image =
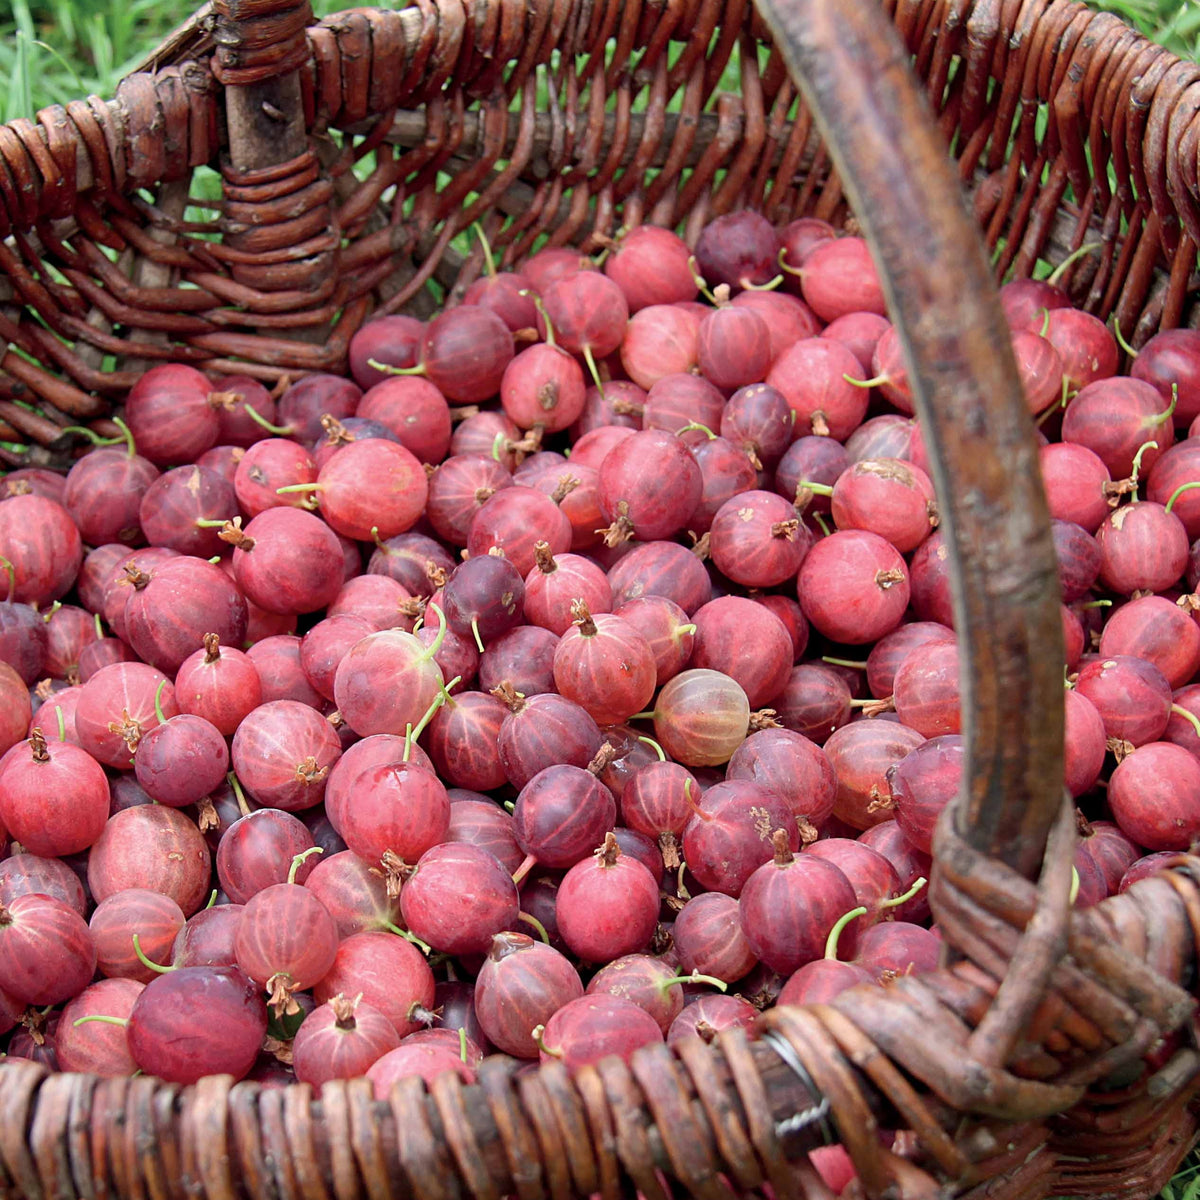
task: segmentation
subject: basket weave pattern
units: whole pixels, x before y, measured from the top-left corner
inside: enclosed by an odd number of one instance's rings
[[[711,216],[749,205],[777,221],[807,213],[846,223],[864,175],[824,146],[766,21],[746,0],[420,2],[404,12],[354,10],[309,27],[307,4],[222,2],[165,46],[153,71],[126,79],[111,104],[92,97],[0,129],[0,332],[11,346],[0,362],[0,435],[34,445],[12,463],[54,462],[65,448],[63,425],[86,419],[102,430],[111,404],[149,362],[171,360],[274,379],[343,367],[348,339],[371,312],[427,311],[474,279],[482,263],[451,244],[476,219],[511,264],[548,241],[595,250],[623,224],[679,224],[693,237]],[[0,1198],[320,1200],[689,1195],[727,1198],[757,1191],[822,1200],[830,1194],[803,1155],[828,1140],[846,1145],[866,1197],[1153,1195],[1195,1139],[1200,1066],[1193,1026],[1200,860],[1191,858],[1086,912],[1068,906],[1075,820],[1035,771],[1043,746],[1014,749],[996,779],[983,772],[939,825],[931,903],[951,953],[943,969],[817,1005],[767,1013],[762,1041],[724,1033],[715,1043],[653,1048],[570,1075],[554,1064],[520,1075],[501,1060],[486,1064],[477,1086],[409,1081],[378,1103],[365,1082],[278,1090],[213,1078],[185,1090],[153,1080],[54,1075],[26,1062],[0,1065]],[[1190,319],[1200,221],[1200,71],[1073,0],[886,3],[951,145],[998,269],[1022,272],[1095,241],[1064,279],[1075,298],[1137,340]],[[1025,654],[1036,620],[988,624],[963,566],[970,621],[994,631],[996,659]],[[938,486],[969,470],[969,436],[942,416],[933,442],[944,458]],[[191,220],[189,181],[202,165],[218,165],[224,191],[212,221]],[[1001,760],[1006,714],[987,701],[975,737]],[[981,837],[991,786],[1006,783],[1005,814]],[[977,684],[989,652],[960,624]],[[1048,536],[1035,536],[1028,552],[1047,587]],[[716,90],[736,48],[741,92]],[[946,509],[969,540],[970,512]],[[371,153],[374,167],[362,180],[351,169]],[[986,574],[990,533],[973,569]]]

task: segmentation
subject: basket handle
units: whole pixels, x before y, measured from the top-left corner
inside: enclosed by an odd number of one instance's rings
[[[1063,660],[1059,586],[1033,426],[1027,410],[983,243],[923,95],[913,83],[907,50],[877,0],[755,0],[816,119],[875,258],[904,353],[930,456],[950,556],[966,748],[965,787],[957,808],[957,828],[970,844],[1033,878],[1040,867],[1046,835],[1062,804]]]

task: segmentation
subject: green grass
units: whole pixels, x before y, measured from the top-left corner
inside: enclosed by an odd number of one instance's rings
[[[200,0],[31,0],[0,0],[0,81],[3,85],[0,121],[32,116],[39,108],[92,94],[111,98],[120,79],[198,7]],[[1200,4],[1195,0],[1091,0],[1095,6],[1117,13],[1177,54],[1200,61]],[[1162,1194],[1162,1200],[1200,1200],[1200,1156],[1192,1155]],[[352,5],[356,0],[312,0],[318,17]],[[406,0],[391,0],[392,6],[401,7]]]

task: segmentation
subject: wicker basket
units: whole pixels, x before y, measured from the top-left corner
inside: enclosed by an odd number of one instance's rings
[[[173,360],[270,379],[344,367],[348,337],[372,312],[426,311],[471,282],[481,263],[454,251],[455,236],[478,219],[510,263],[545,241],[593,249],[624,223],[681,224],[692,237],[711,216],[747,205],[780,220],[805,213],[862,225],[876,252],[918,390],[954,560],[969,768],[966,792],[939,826],[932,904],[950,950],[938,972],[844,994],[831,1004],[768,1012],[762,1037],[656,1047],[570,1075],[553,1064],[517,1076],[501,1059],[484,1065],[479,1084],[408,1082],[377,1103],[367,1082],[278,1090],[216,1077],[184,1089],[146,1078],[99,1080],[16,1062],[0,1065],[0,1198],[374,1200],[592,1196],[829,1197],[805,1152],[832,1140],[848,1147],[866,1197],[1153,1196],[1194,1141],[1200,1061],[1192,1025],[1200,866],[1193,858],[1088,911],[1068,907],[1074,820],[1061,792],[1061,663],[1056,570],[1032,440],[978,228],[1001,271],[1022,274],[1095,241],[1064,278],[1076,300],[1138,341],[1191,318],[1200,227],[1200,71],[1073,0],[889,0],[894,30],[866,0],[662,0],[422,0],[402,13],[355,9],[315,25],[293,0],[224,0],[186,26],[108,104],[94,97],[0,128],[0,336],[0,435],[31,447],[5,456],[14,468],[62,461],[68,423],[106,424],[110,405],[150,362]],[[210,223],[188,213],[192,172],[219,164],[224,195]],[[944,155],[948,138],[975,204],[973,221]],[[715,90],[736,51],[741,93]],[[365,180],[350,169],[375,154]]]

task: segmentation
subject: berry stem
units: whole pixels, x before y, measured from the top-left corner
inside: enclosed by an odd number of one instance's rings
[[[170,973],[178,968],[173,965],[163,965],[155,962],[147,957],[141,947],[139,933],[133,933],[132,940],[135,953],[139,961],[147,968],[158,974]]]
[[[266,431],[280,437],[289,437],[294,431],[294,426],[278,426],[271,423],[264,417],[251,405],[245,404],[243,408],[245,414]]]
[[[652,738],[640,734],[637,740],[651,746],[656,752],[660,761],[666,761],[666,756],[660,744]]]
[[[555,1058],[563,1058],[563,1053],[561,1049],[553,1049],[547,1046],[544,1040],[545,1025],[539,1023],[531,1032],[531,1037],[542,1053]]]
[[[1189,722],[1195,730],[1198,736],[1200,736],[1200,718],[1185,708],[1178,704],[1172,704],[1170,711],[1175,713]]]
[[[586,363],[603,401],[607,401],[603,381],[599,373],[590,344],[585,343],[582,347],[582,352]]]
[[[95,1014],[78,1018],[73,1023],[73,1027],[78,1027],[84,1023],[93,1022],[101,1022],[126,1027],[128,1026],[128,1019],[115,1017],[104,1015]]]
[[[165,724],[167,719],[164,714],[161,701],[163,693],[168,681],[164,678],[158,685],[155,693],[154,702],[155,713],[157,720],[160,725]]]
[[[715,440],[717,436],[710,428],[699,422],[692,421],[686,424],[675,431],[677,436],[690,431],[700,431],[704,433],[709,440]]]
[[[1181,494],[1187,491],[1200,488],[1200,481],[1193,481],[1182,484],[1173,492],[1165,506],[1165,512],[1170,513],[1176,501]]]
[[[1139,356],[1139,352],[1130,345],[1125,338],[1121,329],[1119,318],[1114,315],[1113,324],[1113,330],[1115,339],[1120,347],[1131,359],[1135,359]]]
[[[485,652],[485,649],[478,626],[478,617],[472,617],[471,623],[471,627],[475,642],[481,655]]]
[[[867,910],[863,905],[851,910],[837,920],[827,936],[824,958],[837,961],[837,953],[838,943],[841,934],[850,921],[866,914]]]
[[[537,865],[536,855],[528,854],[512,875],[514,882],[519,886],[524,880],[532,868]]]
[[[6,557],[0,556],[0,564],[7,575],[8,579],[8,589],[6,599],[7,602],[12,602],[15,589],[15,568],[12,562]],[[97,613],[97,622],[100,616]]]
[[[243,816],[249,816],[252,811],[249,806],[239,781],[235,773],[231,771],[227,776],[228,781],[234,793],[239,808]]]
[[[432,947],[414,934],[390,922],[385,922],[384,927],[389,931],[405,939],[414,945],[419,949],[427,956],[432,952]]]
[[[712,985],[722,992],[726,992],[728,988],[727,982],[708,975],[701,974],[697,969],[689,974],[681,974],[660,981],[657,985],[664,994],[669,987],[690,983],[703,983]]]
[[[822,656],[821,661],[831,665],[845,667],[851,669],[863,670],[867,669],[868,665],[867,661],[862,661],[843,659],[830,656]]]
[[[522,911],[518,913],[518,919],[534,928],[541,940],[548,945],[550,941],[547,931],[542,923],[536,918],[530,914]]]
[[[1052,286],[1057,286],[1059,281],[1072,264],[1092,252],[1101,248],[1101,242],[1094,241],[1083,244],[1066,257],[1047,278],[1046,282]]]
[[[301,864],[309,857],[315,854],[323,854],[324,848],[320,846],[313,846],[294,856],[288,874],[286,882],[289,884],[295,884],[296,880],[296,875]]]
[[[914,898],[927,883],[927,879],[923,876],[918,878],[906,892],[901,895],[882,901],[879,905],[880,909],[897,907]]]
[[[473,222],[472,229],[478,238],[484,257],[486,274],[490,277],[495,277],[497,273],[493,252],[488,239],[480,222]]]
[[[859,388],[866,389],[878,387],[890,382],[890,376],[886,375],[881,375],[865,380],[859,380],[852,377],[848,373],[843,373],[843,379],[849,384]]]

